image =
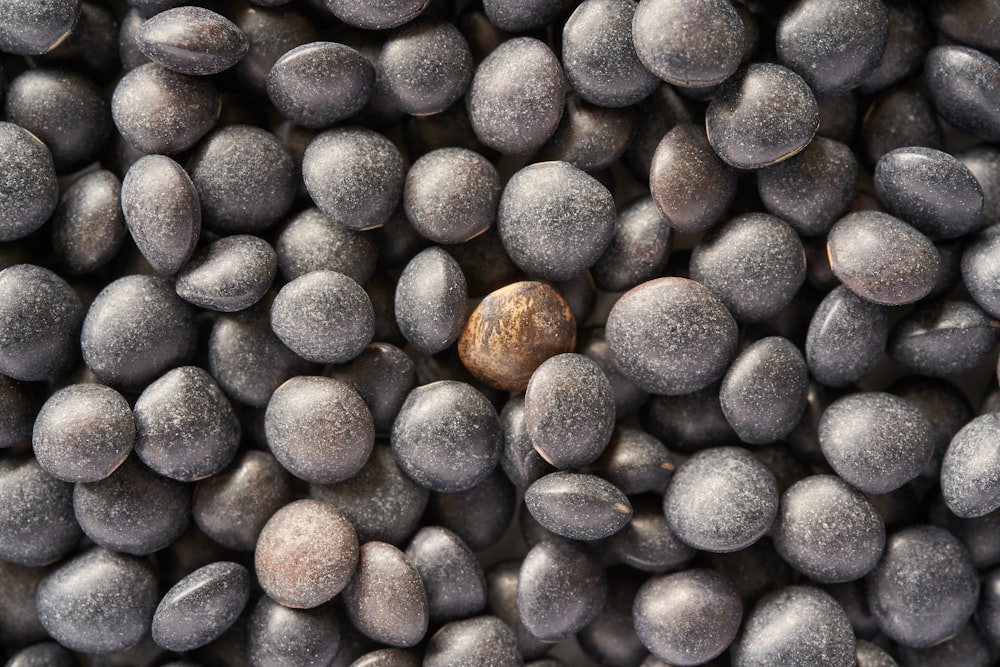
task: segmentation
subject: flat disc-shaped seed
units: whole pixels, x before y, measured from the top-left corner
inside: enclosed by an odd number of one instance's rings
[[[980,144],[955,155],[973,174],[982,189],[984,197],[983,208],[980,218],[981,224],[985,226],[991,225],[1000,220],[1000,151],[997,147],[986,144]]]
[[[663,506],[670,529],[680,540],[693,547],[707,551],[724,553],[740,550],[754,543],[770,528],[778,509],[779,497],[774,474],[748,451],[737,447],[716,447],[699,452],[678,467],[671,479],[663,499]]]
[[[36,381],[54,378],[65,373],[76,360],[76,341],[83,319],[83,309],[80,300],[69,284],[52,271],[32,264],[18,264],[0,271],[0,373],[15,380]]]
[[[415,387],[417,382],[416,366],[411,358],[401,349],[388,343],[377,342],[369,344],[363,352],[352,361],[327,371],[329,376],[347,383],[358,392],[371,410],[376,432],[381,433],[388,433],[409,391]]]
[[[832,583],[860,579],[877,565],[885,544],[885,527],[881,516],[865,496],[838,477],[831,475],[818,475],[802,479],[788,488],[782,496],[781,503],[773,532],[774,544],[782,558],[813,580],[822,583]]]
[[[213,378],[203,369],[193,366],[185,366],[169,371],[146,388],[136,401],[134,411],[136,426],[135,450],[140,459],[158,473],[170,478],[188,482],[213,475],[224,469],[233,458],[239,446],[241,428],[231,405]]]
[[[544,642],[533,636],[521,622],[517,606],[517,589],[521,560],[507,560],[496,565],[487,572],[488,594],[488,612],[503,620],[514,632],[518,648],[526,661],[544,654],[551,646],[549,642]]]
[[[346,383],[330,378],[314,376],[298,376],[287,381],[276,390],[269,401],[265,416],[265,430],[268,444],[278,461],[292,474],[309,482],[329,484],[349,479],[360,471],[371,453],[375,435],[371,414],[361,396]]]
[[[724,378],[720,391],[720,402],[727,419],[742,441],[753,444],[762,444],[782,439],[788,435],[797,424],[805,411],[809,378],[806,363],[799,349],[790,340],[777,336],[760,340],[746,348],[734,361]]]
[[[1000,317],[1000,293],[996,289],[1000,275],[1000,226],[994,224],[973,238],[962,254],[961,263],[962,282],[978,306],[994,317]]]
[[[669,222],[672,228],[682,233],[695,233],[707,230],[722,218],[735,198],[737,183],[736,172],[719,158],[710,145],[703,129],[690,123],[683,123],[677,125],[663,136],[652,158],[649,181],[651,194],[660,212]]]
[[[542,363],[531,376],[525,395],[525,417],[529,436],[534,447],[545,460],[560,469],[576,468],[589,464],[598,458],[608,443],[615,423],[614,397],[610,383],[601,368],[588,357],[580,354],[568,353],[554,356]]]
[[[567,11],[572,4],[571,0],[484,0],[483,4],[485,12],[491,23],[502,31],[518,33],[539,29],[558,18]]]
[[[381,50],[378,63],[379,80],[386,96],[400,110],[408,114],[419,115],[440,113],[462,97],[468,88],[473,72],[473,59],[466,39],[455,25],[436,19],[421,17],[397,30],[389,36]]]
[[[332,271],[316,271],[304,275],[288,283],[278,292],[271,307],[271,325],[278,338],[294,352],[308,361],[319,363],[342,363],[357,357],[374,336],[374,312],[371,301],[362,287],[343,274]]]
[[[925,59],[924,74],[930,99],[938,113],[947,121],[962,131],[989,142],[1000,142],[1000,63],[983,52],[964,46],[947,45],[932,48]]]
[[[561,281],[573,278],[597,262],[611,241],[616,217],[613,196],[599,181],[566,162],[554,161],[533,164],[523,168],[511,177],[501,195],[497,218],[497,228],[504,246],[514,263],[522,269],[550,281]]]
[[[92,76],[108,80],[113,79],[120,63],[118,20],[121,16],[118,12],[99,4],[84,1],[81,5],[81,13],[76,26],[68,39],[47,54],[43,60],[62,66],[77,63],[79,68]]]
[[[635,633],[632,610],[637,591],[646,577],[623,565],[615,565],[608,569],[608,592],[606,602],[600,615],[577,634],[577,640],[584,652],[601,664],[614,665],[639,665],[649,652]],[[546,667],[545,663],[534,667]],[[548,667],[561,667],[558,665],[550,665]]]
[[[690,453],[713,446],[736,444],[739,440],[724,416],[719,399],[719,383],[715,383],[694,392],[672,396],[654,396],[646,404],[640,415],[645,429],[663,442],[670,442],[673,448],[679,451]]]
[[[856,295],[844,285],[835,288],[823,299],[814,313],[810,322],[805,345],[806,360],[811,374],[818,381],[829,386],[842,386],[859,380],[875,368],[885,349],[889,332],[887,308]]]
[[[505,41],[488,55],[475,71],[466,99],[469,116],[476,137],[485,145],[506,154],[524,154],[540,148],[556,130],[563,112],[564,100],[562,71],[558,60],[550,48],[539,40],[529,37],[517,37]]]
[[[204,224],[218,233],[253,233],[267,228],[280,220],[292,206],[298,188],[295,162],[290,151],[271,133],[256,127],[244,125],[228,125],[215,131],[202,142],[192,157],[188,168],[202,204]]]
[[[763,321],[778,314],[790,303],[806,278],[806,257],[800,238],[790,226],[779,218],[763,213],[750,213],[738,216],[709,232],[693,250],[689,266],[690,277],[714,292],[737,321],[743,323]]]
[[[625,151],[631,140],[636,122],[636,117],[633,110],[608,108],[591,104],[571,94],[566,100],[563,116],[556,131],[537,154],[537,161],[562,160],[591,174],[607,168]]]
[[[218,474],[200,481],[195,488],[192,504],[192,516],[198,527],[215,542],[227,548],[242,551],[252,551],[265,524],[276,511],[294,499],[292,478],[270,454],[256,450],[247,450],[237,457],[227,469]]]
[[[429,152],[416,161],[407,173],[403,193],[403,205],[408,220],[422,236],[439,243],[461,243],[486,231],[495,221],[501,188],[497,170],[488,160],[474,151],[458,147],[446,147]]]
[[[638,102],[650,95],[660,82],[656,76],[645,68],[639,59],[633,44],[632,25],[637,3],[633,0],[586,0],[579,4],[563,26],[562,39],[562,64],[567,79],[574,90],[581,98],[593,104],[615,108],[628,106]]]
[[[230,68],[242,59],[249,49],[249,42],[237,26],[224,16],[205,8],[196,6],[185,6],[166,10],[157,14],[144,22],[136,34],[135,40],[139,50],[147,57],[176,72],[189,75],[206,75],[215,74]]]
[[[979,227],[984,198],[982,188],[971,171],[956,158],[945,152],[918,146],[895,149],[881,157],[875,167],[874,182],[878,198],[892,214],[906,221],[923,233],[933,238],[951,238],[963,236]]]
[[[633,606],[633,615],[636,632],[642,642],[656,657],[675,665],[695,665],[704,663],[722,653],[735,639],[743,613],[743,606],[738,592],[731,582],[713,570],[692,569],[675,574],[656,577],[647,580],[638,591]]]
[[[4,195],[0,202],[0,241],[10,241],[23,238],[43,225],[56,209],[59,197],[59,189],[52,154],[41,140],[14,123],[0,122],[0,191]]]
[[[379,250],[371,235],[360,233],[330,218],[317,208],[310,208],[293,217],[281,231],[275,243],[279,267],[285,279],[290,281],[312,271],[328,270],[341,272],[364,286],[374,273]]]
[[[736,348],[737,338],[737,323],[718,297],[699,283],[681,278],[661,278],[637,285],[617,301],[609,314],[606,329],[607,342],[621,371],[644,390],[662,394],[686,394],[709,385],[723,375]]]
[[[132,450],[136,431],[131,408],[123,396],[111,388],[97,384],[79,384],[66,387],[54,393],[42,407],[35,420],[32,441],[33,450],[40,465],[56,478],[69,482],[91,482],[106,478],[121,464]]]
[[[177,162],[163,155],[151,155],[139,159],[128,170],[121,186],[122,211],[129,231],[139,250],[154,269],[160,274],[172,275],[178,272],[192,256],[201,232],[202,211],[199,196],[189,176]]]
[[[994,3],[977,0],[961,0],[953,2],[934,2],[928,8],[930,19],[936,29],[945,35],[953,42],[964,44],[986,51],[1000,51],[1000,38],[994,29],[1000,20],[1000,9]]]
[[[417,17],[428,5],[427,0],[324,0],[324,4],[338,19],[352,26],[369,30],[386,30],[406,23]]]
[[[857,638],[856,658],[858,667],[898,667],[896,660],[887,652],[875,644],[863,639]]]
[[[84,359],[93,371],[102,381],[135,389],[140,388],[165,368],[186,360],[193,351],[195,343],[195,331],[193,313],[187,305],[176,297],[166,283],[157,278],[136,275],[123,278],[107,286],[93,302],[84,323],[81,341]]]
[[[798,154],[777,164],[757,171],[758,192],[767,211],[785,220],[802,236],[818,236],[826,233],[835,221],[846,213],[856,193],[859,177],[859,167],[856,157],[847,145],[818,135]]]
[[[420,352],[429,355],[443,351],[457,340],[465,323],[468,297],[468,291],[465,277],[459,265],[447,251],[435,246],[419,253],[409,261],[397,281],[394,303],[395,320],[403,336]]]
[[[204,645],[220,636],[237,620],[247,603],[250,592],[250,578],[246,567],[234,562],[222,561],[203,566],[186,576],[169,590],[159,603],[153,616],[151,628],[152,636],[157,645],[170,651],[188,651]]]
[[[472,550],[453,531],[437,526],[426,526],[415,534],[405,551],[407,557],[420,574],[427,596],[430,621],[436,622],[469,617],[485,610],[487,593],[485,576]]]
[[[885,5],[879,0],[852,0],[828,4],[822,0],[800,0],[783,13],[778,24],[775,42],[778,58],[782,64],[800,74],[819,96],[829,96],[848,91],[858,86],[878,65],[884,53],[889,34],[889,17]]]
[[[503,621],[495,616],[478,616],[478,617],[449,622],[433,635],[428,645],[422,664],[428,667],[459,667],[472,664],[483,665],[493,665],[497,667],[513,667],[523,664],[523,659],[518,647],[514,631]]]
[[[997,445],[1000,428],[1000,419],[994,411],[972,419],[953,437],[942,461],[940,478],[942,494],[949,509],[958,517],[967,518],[983,516],[1000,507],[1000,450]]]
[[[399,151],[391,141],[382,135],[367,129],[351,127],[329,130],[317,136],[306,149],[302,164],[302,174],[308,194],[320,209],[337,222],[355,230],[363,230],[383,226],[396,208],[401,196],[405,175],[404,161]]]
[[[341,647],[341,629],[337,617],[330,608],[324,607],[314,610],[293,609],[282,605],[263,594],[259,599],[247,623],[247,651],[250,664],[256,667],[267,665],[278,665],[285,667],[296,665],[327,665],[331,663]]]
[[[974,304],[965,301],[945,300],[920,306],[898,322],[891,332],[887,349],[890,357],[899,364],[917,373],[932,376],[946,376],[964,372],[975,367],[992,352],[1000,341],[1000,329],[993,319]]]
[[[856,639],[848,618],[842,607],[826,592],[811,586],[788,586],[763,598],[749,615],[743,627],[743,633],[732,649],[733,667],[763,667],[780,664],[790,667],[805,667],[821,664],[831,667],[851,667],[855,666]]]
[[[8,87],[4,104],[4,119],[20,126],[44,142],[51,152],[56,171],[60,173],[70,173],[80,170],[101,157],[111,137],[113,126],[109,103],[103,91],[93,80],[82,74],[66,69],[45,69],[39,68],[26,71],[14,78]]]
[[[261,532],[255,551],[255,569],[260,585],[271,598],[283,605],[294,608],[311,608],[327,602],[345,588],[355,571],[359,553],[357,535],[349,520],[336,508],[321,501],[306,499],[293,502],[278,510],[268,521]]]
[[[97,547],[89,550],[64,563],[40,584],[37,595],[38,615],[47,632],[63,646],[75,651],[90,653],[111,653],[129,648],[139,643],[148,631],[157,602],[157,579],[148,561]]]
[[[491,474],[470,489],[453,493],[435,493],[431,495],[428,513],[434,522],[454,532],[474,551],[481,551],[499,542],[514,518],[517,507],[517,490],[500,469],[495,469]]]
[[[266,96],[266,81],[271,68],[280,57],[297,46],[317,41],[317,27],[313,20],[294,8],[273,9],[250,5],[245,5],[235,11],[231,17],[250,42],[250,49],[246,55],[232,70],[238,82],[258,95]]]
[[[180,296],[187,301],[203,308],[224,312],[233,312],[243,310],[258,302],[267,292],[274,280],[278,268],[277,255],[268,242],[256,236],[248,235],[235,235],[222,238],[210,244],[194,255],[189,262],[178,275],[175,288]]]
[[[628,566],[643,572],[660,573],[676,569],[694,557],[696,550],[679,540],[669,528],[663,509],[662,498],[656,494],[641,494],[630,498],[633,508],[633,515],[630,522],[608,540],[610,551],[620,560]]]
[[[578,540],[595,540],[608,537],[622,529],[632,516],[631,503],[622,491],[609,482],[595,475],[565,472],[554,472],[539,479],[526,489],[524,500],[528,510],[544,527],[560,536]]]
[[[22,382],[0,375],[0,450],[15,446],[32,437],[33,426],[40,408],[45,400],[45,391],[33,383]]]
[[[903,398],[883,392],[858,392],[837,400],[824,411],[818,429],[820,447],[829,464],[844,480],[864,492],[880,494],[895,490],[918,475],[933,453],[933,434],[929,423],[920,410]]]
[[[130,457],[108,477],[96,482],[76,484],[73,491],[73,505],[76,518],[86,535],[97,544],[116,551],[136,555],[147,555],[164,548],[176,541],[188,527],[190,519],[191,497],[191,486],[164,477],[151,470],[134,457]]]
[[[500,461],[501,468],[510,481],[519,489],[525,489],[543,475],[554,471],[553,467],[542,458],[531,442],[526,422],[523,395],[508,399],[500,414],[501,426],[504,437],[504,445]]]
[[[414,646],[425,636],[428,626],[428,601],[423,582],[417,569],[405,554],[397,548],[384,542],[372,541],[362,545],[357,567],[344,592],[343,598],[348,617],[362,634],[381,643],[401,647]]]
[[[931,460],[921,474],[921,478],[939,478],[941,461],[952,439],[975,415],[971,405],[963,392],[954,384],[945,379],[920,376],[907,376],[889,386],[891,392],[909,401],[921,410],[928,419],[932,428],[934,443],[934,453]],[[987,412],[988,408],[983,405],[982,411]]]
[[[672,247],[674,227],[663,216],[652,198],[647,196],[636,199],[619,212],[610,244],[591,270],[594,282],[599,289],[606,291],[625,291],[645,281],[658,277],[666,266]]]
[[[885,154],[899,148],[917,146],[939,149],[943,147],[942,132],[938,116],[927,97],[916,88],[904,86],[892,88],[880,94],[865,111],[861,123],[861,137],[869,163],[875,164]]]
[[[33,0],[16,0],[0,6],[0,51],[12,54],[25,55],[34,55],[43,54],[53,49],[67,38],[75,26],[81,10],[80,0],[56,0],[52,2],[37,2]]]
[[[607,592],[607,582],[605,574],[597,559],[585,545],[561,539],[545,540],[532,547],[522,562],[517,581],[517,612],[528,631],[537,638],[547,642],[559,641],[574,634],[596,618],[604,605]]]
[[[107,264],[115,255],[124,241],[127,231],[121,206],[121,182],[115,174],[107,170],[97,170],[82,176],[62,192],[58,206],[52,220],[52,245],[61,265],[68,273],[79,274],[91,272]]]
[[[613,432],[610,440],[602,455],[589,467],[590,471],[615,485],[627,495],[643,493],[659,488],[676,467],[672,456],[665,446],[657,439],[643,430],[629,427],[617,427]]]
[[[645,0],[635,11],[632,28],[634,46],[640,60],[648,70],[669,83],[685,87],[704,87],[719,84],[733,73],[741,63],[744,47],[744,27],[736,9],[727,0]]]
[[[266,299],[247,310],[217,317],[208,340],[208,369],[229,397],[236,401],[257,408],[265,407],[275,389],[293,376],[309,373],[314,368],[311,364],[294,353],[277,338],[272,329],[269,315],[270,305]]]
[[[12,654],[5,667],[73,667],[77,664],[75,656],[67,649],[54,642],[49,641],[31,645]]]
[[[916,648],[928,647],[956,634],[966,623],[975,609],[979,591],[979,582],[967,549],[953,534],[939,527],[919,525],[906,528],[890,536],[882,560],[867,582],[867,602],[883,633],[900,644]]]
[[[922,298],[933,288],[941,271],[941,256],[928,238],[906,223],[888,214],[877,211],[862,211],[849,214],[837,221],[829,232],[827,249],[832,271],[849,289],[867,300],[884,305],[901,305],[914,302]]]
[[[375,69],[363,55],[351,47],[335,42],[311,42],[294,48],[278,58],[267,77],[267,96],[285,118],[303,127],[314,128],[327,127],[360,111],[371,97],[375,84]]]
[[[381,648],[364,653],[353,662],[350,667],[420,667],[421,661],[417,654],[414,650],[402,648]]]
[[[33,457],[9,456],[0,461],[0,560],[28,567],[38,567],[55,561],[72,552],[79,544],[81,533],[72,508],[73,486],[48,474]]]
[[[888,14],[888,34],[884,52],[878,64],[862,81],[856,89],[859,93],[868,94],[885,89],[894,84],[908,78],[920,69],[924,55],[935,42],[935,35],[926,12],[910,3],[884,3]],[[936,2],[935,7],[956,4]]]
[[[576,322],[567,302],[553,287],[545,283],[533,281],[523,281],[510,284],[487,295],[472,312],[458,341],[458,350],[463,366],[479,380],[495,388],[507,391],[519,392],[525,389],[532,374],[539,365],[551,356],[572,351],[576,341]]]
[[[391,444],[401,469],[421,486],[437,492],[457,492],[469,489],[485,479],[498,463],[502,446],[502,435],[496,411],[482,393],[466,383],[447,380],[424,385],[411,391],[403,405],[392,428]]]
[[[191,77],[174,72],[154,63],[147,63],[129,71],[116,85],[112,99],[112,114],[117,129],[130,145],[143,153],[171,155],[190,149],[216,124],[221,110],[221,97],[211,81]]]
[[[724,161],[734,167],[744,169],[754,169],[767,166],[788,158],[802,150],[812,139],[819,125],[819,109],[815,96],[803,79],[792,71],[779,65],[768,63],[752,63],[725,82],[719,89],[706,111],[706,126],[709,143]]]
[[[135,40],[135,36],[147,17],[132,5],[129,10],[121,18],[119,28],[119,59],[124,70],[128,71],[151,61],[139,50]]]

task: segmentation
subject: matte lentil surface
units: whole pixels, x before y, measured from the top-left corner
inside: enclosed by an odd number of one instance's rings
[[[316,607],[330,600],[348,585],[358,561],[358,541],[356,531],[344,514],[332,506],[316,500],[307,499],[292,502],[279,509],[266,523],[256,544],[255,565],[258,580],[268,596],[281,604],[295,609]]]
[[[855,663],[856,640],[846,614],[830,595],[812,586],[792,586],[771,594],[760,601],[747,618],[743,633],[733,650],[733,665],[741,667],[761,666],[779,663],[797,667],[805,667],[819,662],[836,667],[849,667]],[[790,627],[795,630],[786,631]]]
[[[736,348],[737,324],[720,299],[700,283],[682,278],[661,278],[640,284],[618,300],[608,317],[606,333],[609,346],[618,366],[627,377],[647,391],[664,394],[686,394],[703,388],[722,376]]]
[[[48,633],[62,645],[74,650],[92,653],[110,653],[128,648],[136,644],[148,630],[157,602],[157,581],[152,567],[142,559],[95,547],[68,560],[42,581],[37,594],[38,616]]]
[[[738,13],[732,4],[723,0],[654,0],[639,4],[633,19],[633,40],[639,59],[647,69],[668,83],[685,87],[703,87],[719,84],[731,75],[740,63],[743,51],[744,29]]]
[[[704,450],[690,458],[675,471],[663,499],[663,506],[669,528],[684,543],[698,549],[722,553],[740,550],[756,542],[771,526],[777,513],[779,499],[774,474],[747,450],[736,447],[718,447]]]
[[[176,0],[8,0],[0,3],[0,664],[162,667],[500,665],[540,667],[663,667],[667,665],[988,665],[1000,650],[996,574],[1000,561],[1000,458],[995,454],[1000,297],[999,10],[994,0],[263,0],[193,3]]]
[[[238,27],[222,15],[201,7],[176,7],[159,13],[144,22],[136,34],[136,43],[140,51],[149,58],[176,72],[191,75],[206,75],[215,74],[230,68],[242,59],[249,48],[249,43]]]
[[[201,231],[202,215],[201,203],[195,187],[187,173],[178,163],[166,156],[154,155],[141,158],[130,167],[121,184],[121,209],[130,234],[137,247],[156,272],[163,275],[175,275],[190,259],[198,242]]]

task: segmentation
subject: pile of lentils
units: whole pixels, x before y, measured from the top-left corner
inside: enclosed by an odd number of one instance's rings
[[[735,665],[739,667],[991,666],[1000,656],[1000,387],[1000,2],[993,0],[212,0],[1,0],[0,28],[0,660],[8,667],[139,666],[538,667]]]

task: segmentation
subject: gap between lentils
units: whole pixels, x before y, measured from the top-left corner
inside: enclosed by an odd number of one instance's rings
[[[1000,386],[1000,2],[973,0],[190,0],[3,0],[0,4],[0,665],[106,666],[573,667],[987,665],[1000,659]]]

